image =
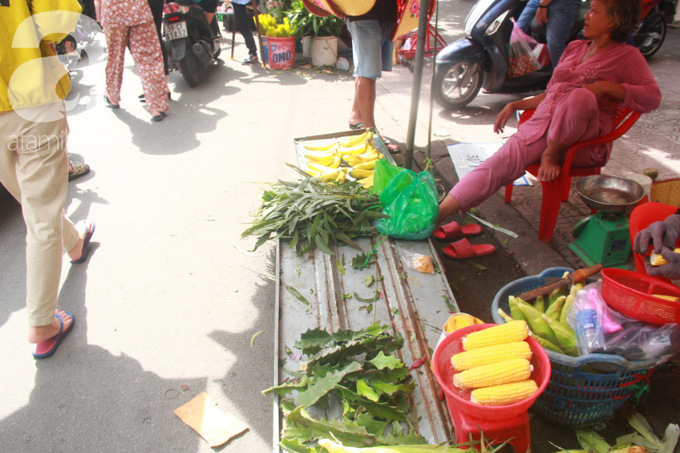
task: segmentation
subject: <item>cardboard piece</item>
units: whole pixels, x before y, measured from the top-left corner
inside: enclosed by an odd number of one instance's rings
[[[217,402],[209,396],[206,392],[203,392],[190,401],[173,411],[182,421],[193,429],[207,441],[213,448],[223,445],[232,438],[248,429],[248,426],[243,423],[230,413],[226,413],[217,407]]]
[[[447,146],[448,152],[453,162],[457,174],[460,180],[468,173],[481,164],[485,160],[499,150],[503,143],[498,141],[497,143],[480,143],[476,144],[468,143],[461,143]],[[519,178],[514,183],[515,186],[530,186],[531,184],[525,174]]]

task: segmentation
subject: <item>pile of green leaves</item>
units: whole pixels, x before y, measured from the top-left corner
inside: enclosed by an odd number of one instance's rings
[[[265,390],[263,395],[274,393],[282,397],[281,405],[286,421],[281,437],[281,446],[288,451],[298,453],[312,453],[325,451],[314,442],[326,438],[336,439],[346,446],[358,447],[425,444],[425,439],[417,433],[407,414],[410,407],[409,395],[414,391],[415,383],[410,376],[409,370],[399,358],[390,354],[403,347],[403,337],[390,335],[389,326],[376,323],[366,329],[358,331],[345,330],[332,334],[320,329],[308,330],[295,345],[307,356],[307,361],[301,363],[302,376],[295,381]],[[309,414],[330,408],[333,402],[343,409],[336,419],[317,419]]]
[[[254,235],[258,237],[254,250],[274,236],[284,239],[290,239],[290,247],[297,250],[299,255],[309,252],[317,247],[327,254],[335,255],[328,245],[336,244],[340,241],[362,250],[351,238],[370,235],[374,230],[370,222],[387,216],[379,212],[382,208],[379,197],[356,182],[347,182],[343,184],[328,183],[315,178],[307,177],[298,182],[290,182],[280,181],[264,192],[261,205],[251,226],[242,233],[242,237]]]

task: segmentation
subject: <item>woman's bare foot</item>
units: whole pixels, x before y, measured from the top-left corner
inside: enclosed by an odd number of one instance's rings
[[[40,343],[54,337],[59,333],[60,325],[59,319],[55,318],[51,324],[43,326],[30,326],[29,329],[28,342],[35,344]],[[64,311],[57,309],[55,313],[59,315],[63,323],[63,332],[67,331],[73,319]]]
[[[541,160],[541,164],[538,173],[537,178],[539,182],[546,182],[551,181],[555,179],[559,176],[561,169],[558,159],[554,159],[544,154]]]
[[[559,143],[549,140],[548,145],[541,157],[541,162],[537,178],[539,182],[548,182],[557,178],[561,172],[560,159],[561,155],[568,149],[568,145]]]
[[[439,205],[439,213],[438,218],[436,223],[436,227],[439,227],[444,220],[454,213],[460,210],[461,206],[459,202],[451,194],[447,194],[444,199]]]
[[[76,261],[80,259],[83,255],[84,251],[84,241],[87,234],[88,229],[88,225],[87,221],[79,221],[75,226],[78,232],[79,239],[75,246],[67,253],[72,261]]]

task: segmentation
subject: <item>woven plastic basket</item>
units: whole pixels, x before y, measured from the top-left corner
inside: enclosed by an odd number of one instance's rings
[[[602,297],[609,306],[627,316],[643,321],[655,324],[680,323],[680,303],[652,296],[655,294],[672,296],[680,298],[680,288],[646,275],[620,269],[609,268],[602,270],[603,279],[602,288]]]
[[[527,411],[539,395],[546,387],[550,378],[550,363],[547,355],[542,347],[530,337],[526,340],[534,353],[531,362],[534,368],[530,378],[537,382],[538,390],[533,396],[517,403],[501,406],[484,406],[470,402],[470,391],[457,389],[453,384],[453,378],[455,371],[451,363],[451,357],[455,354],[463,352],[462,339],[470,333],[495,326],[492,324],[478,324],[459,329],[449,334],[437,347],[433,355],[433,363],[434,373],[445,394],[449,411],[458,410],[470,416],[484,420],[503,420],[517,416]]]
[[[554,423],[574,428],[587,426],[608,418],[632,396],[631,386],[647,378],[653,368],[668,360],[668,356],[659,359],[639,361],[630,361],[618,355],[600,354],[590,354],[576,358],[546,350],[552,369],[550,380],[546,388],[533,405],[534,410],[548,420]],[[517,295],[546,284],[546,277],[561,277],[567,271],[572,273],[574,269],[557,267],[544,270],[541,274],[522,278],[506,285],[497,293],[492,304],[492,315],[497,325],[505,322],[498,313],[498,307],[509,313],[508,296]]]

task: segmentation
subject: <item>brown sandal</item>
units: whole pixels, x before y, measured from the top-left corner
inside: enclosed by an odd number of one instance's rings
[[[69,175],[68,180],[70,181],[77,178],[82,176],[90,172],[90,167],[86,164],[69,161]]]

